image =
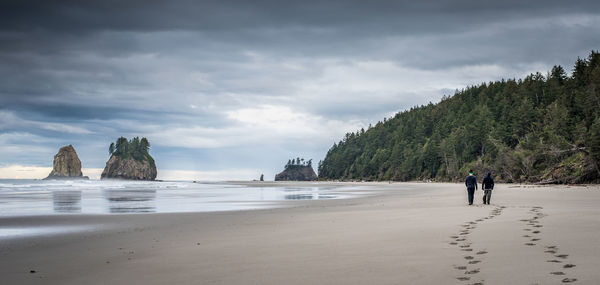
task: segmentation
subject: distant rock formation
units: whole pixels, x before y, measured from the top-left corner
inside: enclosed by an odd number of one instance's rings
[[[122,158],[113,154],[108,161],[101,175],[101,179],[118,179],[141,180],[155,180],[157,173],[156,166],[148,160],[138,161],[132,157]]]
[[[81,162],[73,146],[69,145],[63,147],[59,149],[58,153],[54,156],[53,169],[49,175],[44,179],[72,179],[77,178],[84,179],[88,179],[88,177],[82,175],[81,167]]]
[[[101,175],[101,179],[118,179],[141,180],[155,180],[157,175],[157,171],[154,159],[149,155],[150,144],[146,138],[142,138],[136,137],[128,141],[125,137],[120,137],[117,141],[109,146],[109,152],[111,156],[106,165]]]
[[[317,176],[313,169],[311,164],[306,165],[298,164],[299,165],[291,164],[287,164],[285,170],[275,176],[275,181],[312,181],[317,180]]]

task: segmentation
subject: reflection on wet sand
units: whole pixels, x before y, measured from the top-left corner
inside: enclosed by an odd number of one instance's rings
[[[285,195],[285,199],[288,200],[311,200],[326,199],[330,199],[335,198],[335,196],[329,195],[320,195],[317,193],[313,193],[315,194],[301,194]]]
[[[267,186],[250,183],[239,185],[220,183],[159,182],[139,181],[107,181],[79,180],[75,181],[57,180],[0,180],[0,216],[59,214],[89,214],[179,212],[204,212],[258,209],[278,206],[277,201],[297,201],[350,198],[361,194],[355,191],[349,191],[350,187],[341,187],[336,185],[302,184],[297,185],[285,183]]]
[[[285,187],[282,189],[286,192],[306,191],[323,191],[335,189],[332,187]]]
[[[81,207],[82,191],[55,191],[52,192],[54,212],[59,213],[81,213]]]
[[[145,189],[125,190],[119,189],[117,190],[107,189],[102,192],[104,197],[108,202],[108,209],[110,213],[133,213],[156,212],[155,200],[156,198],[156,189]]]
[[[313,193],[292,194],[288,194],[284,195],[284,200],[310,200],[327,199],[331,199],[336,197],[333,195],[326,195],[318,194],[322,191],[329,190],[333,188],[321,187],[285,187],[284,190],[286,192],[305,192],[308,190]]]

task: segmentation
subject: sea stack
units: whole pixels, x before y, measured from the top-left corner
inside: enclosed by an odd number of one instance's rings
[[[82,175],[81,167],[81,162],[73,146],[69,145],[63,147],[59,149],[58,153],[54,156],[53,169],[49,175],[44,179],[74,179],[72,178],[88,179],[88,177]]]
[[[149,151],[150,144],[146,138],[140,139],[136,137],[128,141],[126,138],[122,137],[117,140],[116,144],[112,142],[109,148],[110,158],[107,162],[105,167],[101,175],[101,179],[117,179],[140,180],[155,180],[157,175],[157,171],[154,159],[150,156]]]
[[[312,160],[304,161],[304,159],[297,158],[289,160],[285,167],[284,171],[283,171],[275,176],[275,181],[312,181],[317,180],[317,176],[312,167]]]

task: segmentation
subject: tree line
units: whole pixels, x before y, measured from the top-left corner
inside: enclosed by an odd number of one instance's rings
[[[133,157],[135,159],[139,161],[148,160],[153,164],[154,162],[153,158],[149,155],[150,144],[147,138],[143,137],[140,139],[139,137],[135,137],[130,140],[124,137],[119,137],[116,142],[112,142],[109,146],[109,154],[123,158]]]
[[[298,157],[296,158],[289,159],[285,167],[286,170],[292,167],[301,166],[311,166],[312,168],[312,159],[306,160],[303,158]]]
[[[397,114],[393,117],[368,128],[346,134],[344,138],[330,148],[325,158],[318,164],[319,178],[324,179],[358,179],[406,181],[410,180],[433,179],[440,181],[451,181],[462,180],[468,169],[474,169],[480,173],[491,171],[503,182],[526,182],[569,183],[598,181],[600,175],[600,54],[593,50],[587,58],[577,60],[569,76],[561,66],[555,66],[545,75],[538,72],[519,80],[511,79],[485,83],[458,91],[452,96],[444,96],[439,103],[415,107]]]

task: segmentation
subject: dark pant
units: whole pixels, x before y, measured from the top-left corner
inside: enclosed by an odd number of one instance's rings
[[[483,200],[484,204],[490,204],[491,197],[492,193],[492,190],[484,190]]]
[[[468,195],[468,199],[469,205],[472,205],[473,203],[475,188],[467,188]]]

